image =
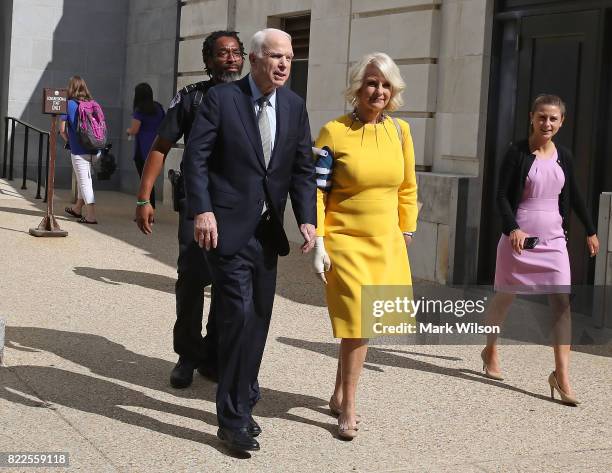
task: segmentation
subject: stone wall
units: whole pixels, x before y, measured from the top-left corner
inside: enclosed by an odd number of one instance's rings
[[[79,0],[20,0],[13,2],[8,82],[8,101],[5,113],[44,129],[50,129],[50,118],[41,113],[43,87],[65,87],[71,75],[81,75],[86,81],[93,95],[103,107],[110,129],[110,138],[117,147],[122,129],[122,97],[127,9],[128,3],[122,0],[109,0],[102,2],[83,2]],[[69,187],[71,180],[71,166],[69,158],[58,140],[58,156],[56,182],[58,187]],[[20,175],[23,140],[23,130],[16,135],[15,154],[15,176]],[[35,154],[38,144],[38,137],[36,133],[30,139],[29,176],[35,176]],[[112,181],[97,183],[96,188],[116,187],[118,176],[117,172]]]
[[[237,29],[247,48],[249,39],[257,30],[275,24],[276,18],[311,12],[311,21],[307,103],[314,138],[324,123],[344,113],[347,109],[343,96],[349,68],[364,53],[380,50],[388,53],[397,61],[408,86],[405,95],[405,103],[396,114],[410,123],[414,139],[417,165],[431,168],[433,160],[437,82],[437,60],[439,47],[440,11],[441,0],[427,2],[416,0],[383,0],[376,2],[341,0],[261,0],[255,3],[248,0],[208,0],[188,2],[182,7],[178,64],[178,87],[204,78],[200,52],[203,37],[212,31],[229,27]],[[245,74],[250,69],[246,63]]]
[[[603,325],[612,329],[612,192],[603,192],[600,197],[598,224],[597,227],[600,244],[600,251],[597,257],[594,282],[595,286],[594,316],[599,317]]]
[[[4,117],[6,116],[8,101],[8,84],[9,64],[11,40],[12,8],[13,0],[0,1],[0,152],[3,153],[5,136],[4,137],[5,129]],[[0,159],[4,159],[1,154]]]
[[[413,276],[420,279],[437,282],[442,284],[464,282],[466,272],[464,256],[466,249],[472,242],[467,240],[466,221],[466,215],[468,208],[467,193],[471,179],[466,176],[419,172],[417,176],[419,191],[419,200],[423,205],[419,214],[417,233],[409,250],[410,263]]]
[[[415,277],[451,283],[470,281],[475,278],[476,270],[487,100],[493,0],[380,0],[375,2],[364,0],[232,0],[187,0],[182,7],[178,67],[178,86],[203,79],[200,51],[203,37],[212,31],[226,27],[236,29],[247,46],[251,35],[261,28],[278,25],[280,18],[309,12],[311,16],[307,102],[313,139],[324,123],[346,112],[349,108],[343,97],[350,67],[364,54],[375,51],[385,51],[396,61],[407,84],[403,106],[394,115],[409,122],[414,141],[416,163],[419,171],[432,171],[419,173],[419,197],[424,205],[419,221],[419,231],[411,252]],[[286,229],[291,239],[301,241],[291,210],[286,209]]]
[[[141,82],[148,82],[153,89],[155,99],[166,108],[174,94],[176,44],[177,38],[177,16],[178,12],[176,0],[131,0],[127,19],[126,56],[122,101],[123,113],[123,131],[130,126],[133,103],[134,87]],[[136,194],[139,183],[139,177],[133,162],[134,141],[128,142],[124,132],[122,136],[121,157],[118,173],[120,177],[120,187],[122,191]],[[156,186],[156,195],[161,199],[163,195],[163,175]]]
[[[461,257],[460,273],[455,273],[454,283],[476,282],[484,175],[484,164],[488,101],[494,4],[494,0],[444,0],[442,4],[441,39],[436,119],[435,145],[432,171],[444,173],[456,173],[470,176],[466,197],[467,206],[464,224],[465,238],[468,242]]]
[[[234,29],[234,11],[235,2],[231,0],[186,0],[181,8],[179,30],[177,34],[179,38],[177,64],[176,91],[189,84],[209,79],[205,73],[202,58],[202,44],[205,37],[212,32],[218,30]],[[177,147],[173,148],[165,161],[164,170],[163,192],[165,197],[162,202],[166,206],[172,206],[171,187],[167,174],[169,169],[178,169],[182,158],[184,142],[181,138]],[[245,42],[249,37],[241,32],[241,39]],[[248,70],[247,64],[244,71]]]
[[[5,79],[0,98],[0,112],[2,116],[10,115],[46,130],[50,128],[49,117],[41,114],[42,87],[65,87],[70,76],[77,74],[84,78],[96,100],[102,105],[110,128],[110,139],[113,144],[113,151],[118,160],[118,168],[111,181],[99,181],[94,184],[96,189],[119,188],[128,192],[135,192],[139,181],[133,162],[133,142],[128,142],[124,130],[130,125],[134,86],[140,82],[148,82],[153,88],[156,99],[166,107],[174,94],[177,29],[177,0],[111,0],[103,2],[84,2],[77,0],[21,0],[14,3],[12,22],[5,26],[13,2],[3,1],[0,6],[2,32],[11,40],[2,42],[3,49],[9,52],[5,55],[0,51],[0,79]],[[58,139],[58,158],[55,184],[59,187],[70,187],[71,166],[68,154],[62,148],[62,141]],[[15,146],[15,177],[20,176],[23,144],[23,131],[18,129]],[[38,137],[30,136],[29,176],[34,177]],[[162,182],[161,178],[158,186],[161,198]],[[6,68],[2,67],[4,57],[7,61]]]

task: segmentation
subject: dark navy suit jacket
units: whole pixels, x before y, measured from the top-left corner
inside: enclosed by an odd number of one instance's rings
[[[283,216],[288,194],[291,198],[292,207],[298,224],[310,223],[316,226],[316,183],[308,117],[304,101],[284,86],[276,90],[277,112],[275,144],[268,168],[266,170],[260,136],[251,95],[248,76],[236,82],[218,85],[210,89],[203,104],[198,109],[184,155],[185,186],[189,213],[192,217],[203,212],[214,212],[218,228],[217,252],[221,255],[232,255],[238,252],[254,234],[260,222],[264,201],[268,204],[270,215],[268,241],[281,256],[290,252],[283,226]]]

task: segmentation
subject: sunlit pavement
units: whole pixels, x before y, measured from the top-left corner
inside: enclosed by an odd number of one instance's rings
[[[81,225],[64,214],[69,192],[58,192],[55,206],[60,226],[70,234],[65,238],[34,238],[27,233],[42,220],[44,203],[33,200],[33,190],[21,191],[16,183],[0,180],[0,316],[7,320],[4,367],[0,368],[0,452],[69,452],[70,469],[91,472],[120,471],[166,472],[173,471],[384,472],[442,471],[455,472],[607,472],[612,470],[612,357],[572,352],[572,381],[581,404],[575,408],[550,401],[547,377],[554,363],[550,347],[513,345],[501,347],[504,382],[485,379],[480,373],[480,346],[423,346],[385,345],[371,346],[360,385],[358,403],[363,422],[357,438],[350,443],[336,439],[337,423],[326,408],[335,377],[337,344],[332,337],[322,289],[310,269],[310,260],[295,247],[290,256],[280,259],[277,295],[271,329],[260,375],[263,396],[254,413],[264,432],[258,438],[263,448],[249,458],[228,452],[216,438],[215,385],[195,374],[193,386],[182,391],[170,388],[168,378],[176,358],[172,350],[177,214],[159,209],[152,237],[141,235],[133,221],[134,196],[112,192],[97,192],[99,225]]]

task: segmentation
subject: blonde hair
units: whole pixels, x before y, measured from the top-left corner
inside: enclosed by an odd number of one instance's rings
[[[351,105],[355,105],[357,100],[357,94],[362,87],[367,66],[371,64],[378,68],[382,74],[389,82],[391,86],[391,97],[385,109],[389,111],[397,110],[403,103],[402,92],[405,88],[405,83],[401,76],[398,66],[395,63],[387,54],[380,52],[374,52],[365,55],[350,69],[348,86],[345,92],[345,98]]]

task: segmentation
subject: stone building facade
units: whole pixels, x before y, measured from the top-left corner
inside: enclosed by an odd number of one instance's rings
[[[476,251],[476,245],[468,246],[466,237],[477,238],[479,213],[481,164],[486,108],[492,0],[381,0],[374,2],[362,0],[233,0],[189,0],[183,3],[180,14],[180,36],[177,74],[178,86],[203,79],[200,50],[203,37],[209,32],[227,27],[239,31],[245,43],[255,31],[268,26],[282,27],[301,18],[309,27],[307,31],[308,50],[306,98],[313,138],[324,123],[348,111],[343,95],[350,67],[361,55],[374,51],[385,51],[396,61],[407,84],[403,107],[393,115],[409,122],[415,145],[420,199],[424,204],[419,220],[418,234],[411,249],[411,264],[415,276],[444,283],[452,280],[459,281],[474,273],[475,267],[466,266],[466,253]],[[287,228],[297,238],[291,214],[287,212]],[[304,35],[301,29],[297,37],[302,39]]]
[[[103,107],[110,130],[110,137],[114,152],[119,158],[119,168],[110,181],[98,181],[95,188],[119,189],[135,193],[138,179],[131,157],[132,143],[127,142],[124,131],[129,125],[134,86],[137,82],[146,81],[152,85],[160,102],[165,104],[174,93],[175,57],[178,9],[176,0],[107,0],[102,2],[91,0],[3,0],[0,5],[0,116],[15,117],[43,129],[49,129],[49,117],[41,114],[43,87],[66,87],[71,75],[80,75],[85,79],[94,97]],[[56,182],[59,187],[70,187],[71,167],[68,154],[58,144],[58,156]],[[15,156],[16,172],[21,172],[21,152],[23,145],[23,128],[18,128],[16,133]],[[36,153],[39,137],[30,135],[29,149]],[[35,176],[35,159],[30,156],[28,176]],[[0,135],[4,144],[4,124],[3,120]]]
[[[442,283],[490,282],[500,228],[494,205],[494,181],[507,142],[524,135],[529,104],[534,95],[545,90],[568,97],[570,125],[560,132],[560,141],[575,150],[581,183],[590,209],[596,221],[600,192],[612,190],[612,93],[609,89],[612,68],[606,58],[612,54],[612,0],[129,0],[2,0],[0,8],[0,116],[11,115],[45,128],[48,119],[40,114],[40,90],[45,86],[62,86],[73,73],[84,76],[107,113],[119,168],[110,182],[97,182],[96,187],[135,192],[138,180],[132,161],[133,144],[125,139],[124,131],[129,125],[134,84],[145,81],[152,85],[157,99],[166,106],[178,88],[204,78],[201,54],[203,37],[217,29],[238,30],[246,46],[253,32],[266,27],[279,27],[292,33],[296,55],[289,86],[306,98],[314,138],[323,123],[349,110],[342,97],[349,69],[362,54],[378,50],[388,53],[397,63],[407,84],[403,107],[393,115],[409,122],[415,146],[420,198],[424,205],[420,214],[418,232],[409,254],[415,277]],[[580,281],[592,281],[596,269],[581,249],[581,232],[575,223],[570,250]],[[70,163],[64,153],[58,167],[58,185],[70,185]],[[181,144],[171,152],[164,171],[177,167],[183,150]],[[285,226],[293,239],[300,240],[290,211]],[[168,196],[168,179],[160,179],[158,187]],[[4,126],[0,128],[0,151],[4,142]],[[575,69],[563,72],[570,62]],[[553,76],[547,70],[562,71]]]

